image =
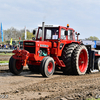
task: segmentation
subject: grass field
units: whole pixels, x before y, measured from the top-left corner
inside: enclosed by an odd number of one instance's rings
[[[10,61],[0,61],[0,63],[8,63]]]
[[[13,55],[13,53],[0,53],[0,55]]]
[[[6,55],[11,56],[14,54],[12,53],[5,53],[7,54],[3,53],[0,53],[1,58],[3,55],[6,57]],[[8,63],[10,61],[4,60],[2,61],[0,61],[0,63]]]
[[[100,98],[96,99],[94,98],[90,98],[85,100],[100,100]]]

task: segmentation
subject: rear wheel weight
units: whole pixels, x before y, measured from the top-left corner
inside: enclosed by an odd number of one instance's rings
[[[55,68],[55,66],[53,58],[49,57],[45,57],[42,61],[40,67],[40,71],[43,77],[49,77],[53,75]]]
[[[23,69],[23,65],[22,65],[20,60],[17,60],[12,57],[11,57],[9,61],[9,68],[10,72],[16,75],[17,75],[21,73]]]
[[[86,73],[88,66],[88,53],[87,48],[83,45],[78,46],[74,51],[73,54],[73,59],[72,57],[73,63],[72,61],[73,65],[73,67],[72,65],[74,73],[75,74],[80,75],[84,75]]]

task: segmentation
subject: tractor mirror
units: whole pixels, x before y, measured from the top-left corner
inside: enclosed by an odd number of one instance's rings
[[[68,35],[68,31],[65,31],[65,35]]]
[[[80,33],[75,32],[76,35],[80,35]]]
[[[80,33],[77,34],[80,35]]]
[[[33,35],[35,35],[36,31],[37,30],[33,30]]]

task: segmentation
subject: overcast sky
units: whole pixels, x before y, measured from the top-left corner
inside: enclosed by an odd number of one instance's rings
[[[31,31],[35,28],[37,28],[44,20],[45,22],[45,24],[66,26],[68,24],[78,32],[82,33],[81,34],[79,38],[83,39],[91,36],[95,36],[99,38],[100,40],[100,0],[0,0],[0,23],[1,21],[3,25],[3,29],[7,29],[13,27],[14,27],[19,30],[24,28],[25,27]]]

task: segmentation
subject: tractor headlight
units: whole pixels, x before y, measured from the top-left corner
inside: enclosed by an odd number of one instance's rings
[[[39,50],[38,53],[41,54],[42,54],[42,50]]]
[[[40,48],[39,52],[38,50],[39,56],[47,56],[47,48]]]

